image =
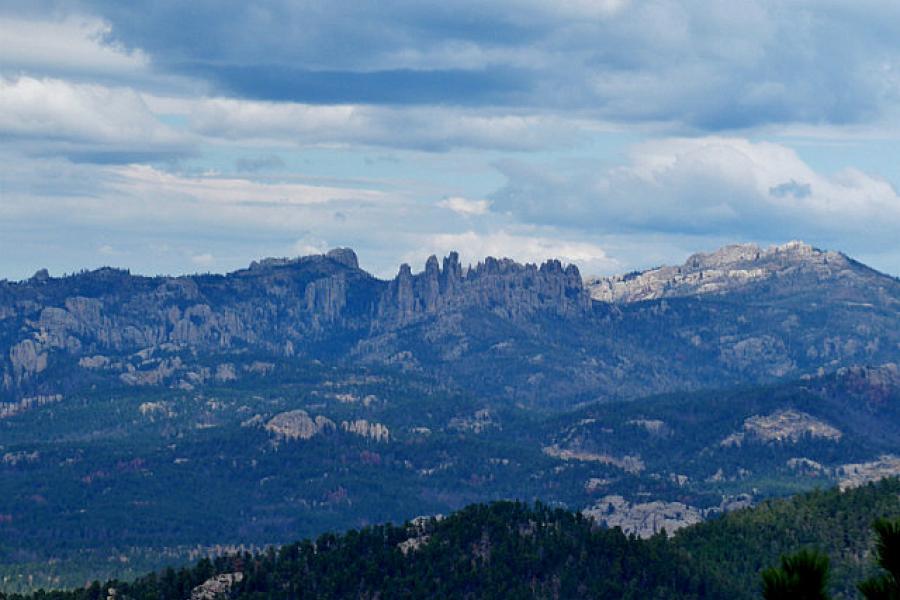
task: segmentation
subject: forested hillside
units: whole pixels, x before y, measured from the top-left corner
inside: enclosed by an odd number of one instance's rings
[[[830,555],[834,569],[833,586],[837,598],[852,598],[854,586],[871,568],[869,553],[873,543],[870,525],[877,516],[900,517],[900,480],[886,480],[850,491],[819,491],[737,512],[715,521],[684,530],[672,539],[661,534],[646,540],[626,536],[618,529],[605,529],[580,514],[544,506],[507,502],[470,506],[445,518],[421,518],[401,526],[377,525],[339,535],[326,535],[255,554],[245,553],[200,560],[194,567],[151,574],[132,582],[97,582],[69,592],[36,593],[27,600],[101,600],[109,597],[132,600],[175,600],[229,597],[235,600],[267,598],[519,598],[738,599],[759,597],[759,570],[777,563],[781,554],[812,546]],[[25,600],[20,596],[0,597],[6,600]]]

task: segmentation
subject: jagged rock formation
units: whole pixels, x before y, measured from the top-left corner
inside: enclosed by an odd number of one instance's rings
[[[810,277],[822,281],[854,276],[851,261],[841,253],[821,251],[801,242],[795,241],[764,249],[754,244],[746,244],[727,246],[709,254],[698,253],[692,256],[681,266],[666,266],[642,272],[587,280],[586,285],[592,298],[605,302],[624,303],[656,299],[733,292],[754,283],[776,278],[785,280],[802,277]]]
[[[50,395],[40,395],[32,397],[27,397],[15,402],[0,403],[0,419],[12,417],[34,408],[38,408],[45,405],[62,401],[64,396],[60,394],[54,394]]]
[[[323,255],[289,259],[266,259],[227,276],[205,275],[169,278],[133,276],[125,271],[107,268],[63,278],[52,278],[45,274],[22,283],[0,282],[0,322],[9,327],[2,338],[8,345],[2,366],[3,388],[8,392],[25,387],[61,357],[74,356],[83,369],[98,370],[115,366],[122,381],[130,385],[176,384],[187,368],[179,351],[222,353],[249,346],[279,357],[291,357],[338,331],[350,331],[362,339],[371,331],[385,332],[425,319],[469,309],[485,309],[506,319],[524,321],[539,311],[571,318],[590,313],[590,300],[582,285],[577,268],[550,261],[539,267],[490,258],[472,268],[463,268],[453,252],[439,269],[436,257],[429,258],[424,272],[414,276],[406,264],[392,282],[379,281],[359,268],[357,257],[351,249],[335,249]],[[238,378],[237,368],[230,362],[217,365],[211,377],[220,384]],[[138,354],[142,360],[116,363],[109,355],[126,355]],[[159,351],[177,356],[158,360]]]
[[[374,422],[370,422],[365,419],[358,419],[350,421],[342,421],[341,426],[341,430],[380,442],[386,442],[390,440],[390,431],[388,427],[380,423]]]
[[[12,401],[31,396],[68,393],[87,385],[115,382],[130,386],[163,386],[184,390],[226,384],[247,377],[272,377],[285,362],[318,360],[335,364],[388,365],[409,372],[420,372],[518,402],[561,403],[633,397],[660,391],[773,380],[853,365],[900,362],[900,283],[838,254],[793,243],[764,250],[751,246],[735,246],[691,258],[685,266],[596,281],[585,287],[577,268],[551,260],[539,266],[492,258],[466,268],[454,252],[441,261],[432,255],[419,274],[404,264],[395,279],[383,282],[360,269],[354,251],[338,248],[325,254],[291,259],[266,259],[227,275],[143,277],[110,267],[57,279],[44,273],[20,283],[0,281],[0,400]]]
[[[486,308],[503,317],[513,320],[526,318],[537,312],[544,311],[567,317],[582,316],[590,311],[590,298],[583,288],[579,270],[573,265],[563,268],[559,261],[549,260],[539,267],[533,264],[522,265],[511,260],[488,258],[471,269],[462,270],[457,253],[453,252],[443,261],[443,268],[439,267],[437,257],[429,256],[423,273],[414,276],[408,264],[401,265],[397,278],[393,280],[379,303],[378,317],[391,324],[407,324],[422,316],[453,309],[472,307]]]

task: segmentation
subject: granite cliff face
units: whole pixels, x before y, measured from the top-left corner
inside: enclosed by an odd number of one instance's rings
[[[292,361],[382,365],[437,376],[456,385],[514,401],[559,405],[595,399],[627,398],[662,391],[765,381],[832,370],[855,364],[881,364],[900,360],[900,283],[839,254],[792,243],[764,250],[752,245],[726,247],[712,254],[692,256],[683,267],[666,267],[635,275],[590,280],[584,286],[578,269],[551,259],[540,266],[490,258],[474,266],[463,266],[455,252],[440,261],[432,255],[418,274],[405,264],[393,280],[380,280],[360,269],[355,253],[347,248],[295,259],[265,259],[231,274],[144,278],[111,267],[55,279],[43,271],[24,282],[0,282],[0,398],[10,402],[41,395],[65,394],[86,385],[166,386],[181,389],[269,375]]]
[[[709,254],[698,253],[692,256],[681,266],[666,266],[638,273],[590,279],[585,284],[592,298],[605,302],[625,303],[656,299],[739,292],[754,284],[769,281],[788,287],[800,283],[844,280],[860,282],[862,278],[856,272],[854,263],[841,253],[818,250],[801,242],[794,241],[783,245],[762,248],[754,244],[747,244],[727,246]]]
[[[577,317],[587,315],[591,308],[590,297],[583,288],[580,273],[574,264],[564,268],[559,261],[551,260],[539,266],[532,264],[522,265],[509,259],[496,259],[489,257],[472,269],[462,269],[456,252],[452,252],[443,262],[443,268],[439,267],[437,258],[433,255],[427,260],[424,272],[413,276],[409,264],[402,265],[398,275],[389,285],[378,306],[378,318],[386,325],[405,325],[421,317],[464,308],[486,309],[504,318],[515,321],[528,318],[539,311],[564,317]]]

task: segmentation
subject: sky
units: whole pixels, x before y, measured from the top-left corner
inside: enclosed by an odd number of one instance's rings
[[[897,0],[743,0],[739,2],[648,0],[522,0],[238,1],[0,0],[0,279],[21,280],[43,267],[55,275],[108,265],[148,275],[232,271],[263,257],[313,254],[338,246],[355,248],[362,267],[382,277],[393,277],[402,261],[421,271],[428,256],[458,250],[464,262],[499,255],[533,263],[552,257],[579,265],[583,274],[605,275],[682,262],[691,254],[733,243],[779,244],[798,238],[821,248],[840,250],[884,272],[900,275],[900,9]]]

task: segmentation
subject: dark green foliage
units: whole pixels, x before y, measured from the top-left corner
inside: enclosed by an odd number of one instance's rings
[[[762,572],[763,596],[766,600],[828,600],[827,586],[829,575],[829,560],[827,556],[814,550],[805,549],[795,554],[782,557],[780,566],[767,569]]]
[[[900,430],[900,395],[889,387],[869,401],[870,387],[835,376],[774,386],[652,397],[632,402],[596,403],[572,412],[550,414],[473,396],[432,378],[389,369],[345,368],[300,361],[281,364],[267,376],[249,375],[230,385],[197,391],[103,388],[0,420],[0,456],[20,457],[0,463],[0,590],[13,591],[76,585],[93,578],[130,578],[170,563],[182,564],[201,553],[236,544],[262,546],[385,521],[401,522],[418,514],[447,513],[472,503],[514,498],[545,501],[577,511],[609,494],[683,502],[701,508],[718,507],[723,496],[752,492],[756,499],[793,494],[834,483],[825,472],[802,473],[785,466],[789,459],[802,456],[831,467],[850,461],[864,461],[895,448]],[[841,442],[811,439],[775,444],[749,442],[739,447],[722,448],[720,441],[741,428],[745,418],[785,408],[802,411],[840,427]],[[339,430],[307,440],[277,441],[259,425],[241,426],[257,413],[264,421],[277,413],[298,409],[340,422],[362,418],[389,426],[392,440],[381,443]],[[631,474],[611,464],[556,459],[541,451],[550,444],[617,457],[638,454],[647,469]],[[790,541],[742,572],[751,576],[800,544]],[[478,431],[461,426],[486,408],[492,421]],[[656,434],[634,423],[642,419],[659,419],[665,426]],[[172,413],[141,413],[143,404],[164,404]],[[861,531],[883,512],[862,515],[854,531]],[[606,487],[589,491],[584,483],[594,477],[611,482]],[[688,476],[687,484],[672,483],[670,472]],[[336,394],[349,394],[359,400],[350,403],[337,400]],[[854,563],[836,559],[836,570]],[[725,479],[709,479],[720,468]],[[369,396],[377,399],[366,406],[361,400]]]
[[[871,533],[871,523],[877,517],[900,518],[900,480],[890,479],[844,492],[837,490],[817,491],[785,500],[767,501],[752,509],[734,512],[717,519],[677,532],[674,542],[698,561],[708,566],[726,580],[735,582],[742,591],[736,598],[755,598],[758,588],[761,570],[779,562],[780,556],[792,554],[805,547],[816,547],[831,557],[830,592],[844,598],[854,597],[856,584],[868,575],[867,558],[874,545]]]
[[[851,597],[864,557],[873,546],[867,525],[873,513],[900,515],[900,481],[894,480],[846,492],[817,492],[786,501],[773,502],[682,531],[673,540],[660,535],[644,540],[625,536],[620,530],[599,528],[581,515],[538,503],[533,506],[514,501],[472,505],[444,519],[419,519],[401,526],[385,525],[369,526],[340,535],[332,534],[254,553],[240,552],[199,561],[191,568],[169,569],[128,582],[119,580],[92,584],[67,592],[38,592],[26,597],[11,595],[7,600],[104,600],[112,587],[123,600],[185,600],[193,589],[217,574],[242,573],[243,579],[230,590],[233,600],[289,600],[304,598],[549,598],[708,599],[737,600],[758,598],[762,578],[767,599],[813,600]],[[879,540],[895,544],[896,521],[889,527],[878,525]],[[878,555],[884,565],[895,565],[896,552],[878,544]],[[827,590],[828,554],[832,557],[831,587]],[[895,595],[876,595],[869,598],[895,600]],[[763,570],[782,558],[780,568]],[[821,553],[801,550],[810,546],[821,548]]]
[[[490,505],[473,505],[441,521],[432,519],[402,526],[380,525],[338,535],[326,534],[313,541],[305,541],[252,555],[247,553],[200,561],[195,567],[142,577],[131,583],[114,581],[68,592],[35,593],[30,600],[96,600],[101,592],[113,587],[119,596],[133,600],[182,600],[189,597],[192,589],[216,573],[242,572],[244,578],[231,589],[235,600],[297,598],[522,598],[671,599],[729,598],[729,590],[716,584],[662,536],[646,541],[625,537],[620,530],[599,529],[580,515],[541,505],[530,507],[521,503],[503,502]],[[422,546],[404,553],[399,546],[411,538],[422,540]]]
[[[859,585],[859,589],[867,600],[900,600],[900,519],[890,520],[881,518],[874,522],[873,528],[877,534],[876,551],[876,563],[884,571],[866,580]]]

